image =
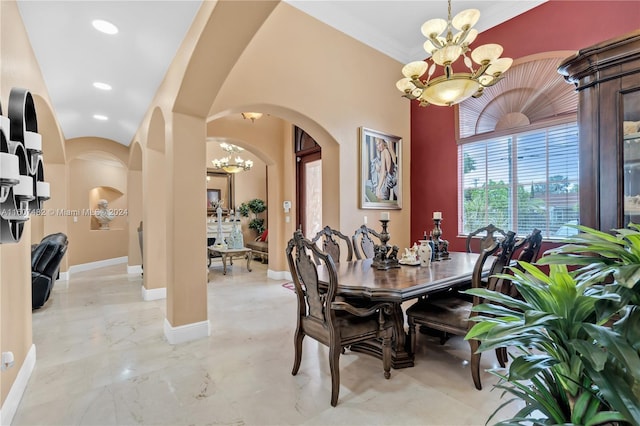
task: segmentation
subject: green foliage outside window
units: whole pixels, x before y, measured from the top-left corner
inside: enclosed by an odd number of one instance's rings
[[[490,180],[487,185],[464,189],[463,207],[464,211],[464,232],[467,233],[491,223],[502,229],[516,229],[528,232],[534,228],[547,229],[552,233],[568,222],[578,219],[579,215],[577,204],[572,208],[547,212],[546,197],[546,185],[534,184],[517,186],[517,212],[518,222],[516,226],[512,226],[513,211],[511,197],[512,188],[502,181],[497,182]],[[558,177],[550,178],[550,188],[549,195],[578,194],[578,185],[569,187],[565,179]],[[549,218],[549,224],[547,227],[547,214]]]

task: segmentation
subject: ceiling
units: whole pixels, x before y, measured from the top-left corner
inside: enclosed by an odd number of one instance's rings
[[[81,137],[103,137],[128,146],[201,4],[200,0],[92,1],[36,1],[18,0],[18,6],[36,57],[40,65],[53,107],[66,139]],[[287,0],[291,5],[403,63],[425,58],[424,39],[419,28],[426,19],[447,17],[447,2],[443,0],[403,1],[396,0]],[[545,0],[454,1],[452,5],[452,14],[470,8],[480,9],[481,17],[475,28],[483,31],[543,3]],[[95,30],[90,22],[95,19],[104,19],[116,25],[120,31],[115,35],[106,35]],[[107,83],[113,87],[110,91],[97,90],[92,84],[97,81]],[[106,116],[107,120],[94,119],[94,114]]]

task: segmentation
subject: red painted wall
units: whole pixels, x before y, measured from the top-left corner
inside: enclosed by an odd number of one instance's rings
[[[578,50],[624,34],[640,27],[640,1],[581,1],[551,0],[498,26],[481,33],[473,44],[472,48],[488,43],[500,43],[504,48],[503,57],[518,58],[541,52],[564,50]],[[449,240],[451,251],[464,251],[464,239],[457,237],[458,208],[457,191],[458,179],[454,108],[431,106],[422,108],[412,101],[411,114],[411,238],[418,241],[425,231],[433,230],[432,211],[443,211],[443,238]]]

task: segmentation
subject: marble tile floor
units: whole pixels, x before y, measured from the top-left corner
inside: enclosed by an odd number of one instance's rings
[[[338,407],[330,407],[330,380],[327,348],[309,338],[305,339],[301,367],[297,376],[291,376],[296,303],[294,293],[281,285],[286,281],[266,279],[266,266],[255,261],[251,273],[239,261],[223,276],[221,262],[214,262],[208,272],[208,315],[212,331],[210,337],[177,345],[169,345],[164,337],[165,300],[145,302],[141,298],[141,276],[127,274],[124,264],[73,274],[68,283],[56,282],[50,301],[41,309],[33,312],[33,339],[36,346],[37,363],[12,424],[19,425],[433,425],[482,425],[501,403],[501,391],[491,389],[498,379],[488,373],[483,373],[484,390],[478,392],[473,386],[467,361],[469,354],[468,344],[460,338],[452,338],[442,347],[436,339],[421,334],[414,368],[392,370],[390,381],[383,378],[381,360],[349,351],[340,358],[341,386]],[[494,354],[484,354],[482,368],[492,368],[496,362]]]

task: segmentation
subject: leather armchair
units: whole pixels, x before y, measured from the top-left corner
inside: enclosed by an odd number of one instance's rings
[[[60,265],[68,246],[67,236],[63,233],[57,233],[46,236],[40,242],[32,247],[31,257],[32,277],[32,309],[37,309],[43,306],[49,298],[53,285],[59,274]]]

